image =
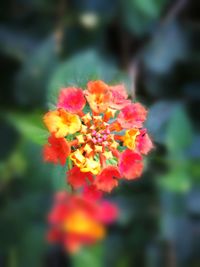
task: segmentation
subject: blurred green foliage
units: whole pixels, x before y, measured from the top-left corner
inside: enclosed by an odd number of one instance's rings
[[[199,20],[198,11],[200,7],[198,1],[140,0],[99,0],[67,1],[27,0],[7,1],[3,0],[1,4],[0,17],[0,57],[1,65],[0,116],[0,252],[0,266],[16,267],[37,266],[59,267],[70,266],[80,267],[85,266],[98,267],[102,266],[125,267],[139,266],[152,267],[169,266],[192,267],[199,266],[198,250],[199,246],[198,235],[200,202],[199,191],[200,163],[199,107],[200,95]],[[102,79],[112,84],[119,82],[125,82],[131,98],[135,96],[149,108],[149,114],[146,126],[155,143],[155,148],[146,161],[146,170],[142,178],[131,183],[125,181],[108,197],[119,205],[121,212],[119,220],[108,229],[108,236],[105,241],[90,248],[85,248],[69,259],[60,247],[51,247],[45,240],[45,233],[47,228],[46,217],[51,206],[53,192],[64,189],[69,190],[65,180],[66,168],[43,163],[41,146],[46,142],[48,135],[41,118],[48,108],[54,108],[60,87],[71,86],[85,87],[87,81],[92,79]]]

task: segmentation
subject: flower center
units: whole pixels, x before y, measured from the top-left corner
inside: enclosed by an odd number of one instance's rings
[[[104,129],[100,130],[93,130],[92,133],[92,142],[95,144],[102,145],[104,144],[105,146],[108,142],[110,138],[110,130],[108,129]]]
[[[111,132],[110,131],[108,127],[109,125],[105,122],[104,122],[102,117],[100,116],[92,116],[91,119],[92,120],[88,122],[87,127],[87,135],[90,142],[94,145],[96,145],[106,147],[112,140]]]
[[[100,116],[93,116],[88,113],[81,118],[82,122],[81,130],[81,134],[76,136],[76,141],[71,141],[75,143],[72,148],[71,158],[74,163],[84,172],[92,172],[94,175],[100,172],[102,167],[106,165],[106,160],[111,158],[116,155],[113,154],[119,144],[114,140],[114,135],[111,133],[110,126],[105,120],[104,122],[104,117]]]

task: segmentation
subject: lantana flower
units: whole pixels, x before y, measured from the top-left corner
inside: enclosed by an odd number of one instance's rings
[[[116,219],[118,215],[118,211],[117,207],[113,204],[107,201],[102,200],[101,197],[94,199],[86,193],[74,194],[64,192],[60,192],[56,194],[54,202],[52,209],[49,214],[48,219],[50,226],[47,236],[49,242],[56,243],[62,243],[65,248],[69,252],[73,253],[79,250],[82,245],[89,245],[101,240],[105,237],[106,231],[105,225],[112,223]]]
[[[113,188],[117,187],[121,179],[131,180],[141,176],[143,169],[143,156],[148,154],[153,147],[153,144],[146,130],[143,126],[147,116],[147,112],[146,108],[137,102],[132,103],[125,89],[124,85],[120,84],[111,86],[102,81],[89,81],[85,90],[78,88],[72,87],[61,89],[58,99],[57,109],[46,113],[44,117],[44,122],[51,135],[58,139],[58,143],[50,139],[49,144],[45,145],[44,150],[44,157],[46,161],[64,164],[65,160],[68,168],[68,183],[75,189],[88,185],[89,186],[94,185],[96,189],[105,192],[111,192]]]

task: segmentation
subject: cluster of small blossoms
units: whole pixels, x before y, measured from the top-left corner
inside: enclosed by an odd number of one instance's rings
[[[48,111],[44,117],[44,122],[50,133],[48,143],[44,147],[44,160],[57,164],[67,165],[67,182],[72,186],[73,190],[79,190],[80,194],[87,188],[91,191],[98,192],[111,192],[114,188],[118,186],[120,179],[132,180],[141,176],[143,169],[143,155],[146,155],[154,147],[147,133],[147,130],[143,128],[143,124],[146,119],[147,111],[140,103],[133,103],[128,98],[124,85],[121,84],[113,86],[108,85],[102,81],[89,81],[85,90],[73,87],[65,88],[60,91],[56,110]]]

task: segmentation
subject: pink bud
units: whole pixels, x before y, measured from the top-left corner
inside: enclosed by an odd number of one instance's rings
[[[94,130],[92,132],[93,137],[94,136],[95,136],[97,132]]]
[[[103,140],[105,141],[107,139],[107,135],[103,135]]]
[[[92,138],[93,143],[96,144],[97,142],[96,138]]]

